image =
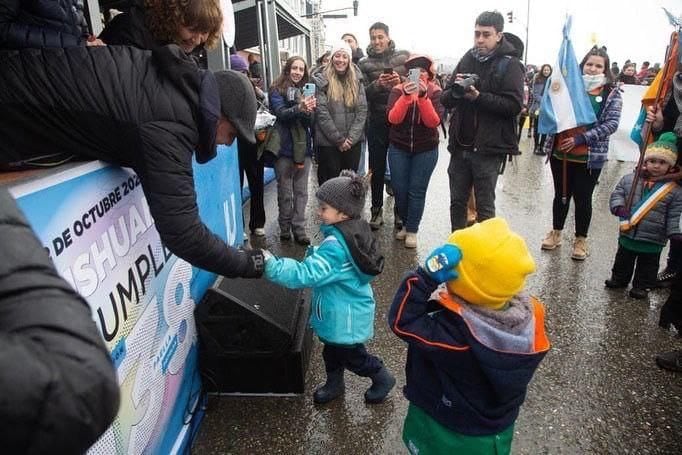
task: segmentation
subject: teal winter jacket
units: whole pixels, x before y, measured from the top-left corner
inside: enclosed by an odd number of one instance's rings
[[[377,244],[366,221],[357,218],[332,225],[322,225],[321,229],[324,239],[319,246],[309,248],[303,261],[287,258],[272,258],[267,261],[265,272],[268,279],[287,288],[312,288],[312,304],[311,325],[322,342],[343,345],[348,345],[367,342],[373,335],[373,327],[375,303],[370,281],[383,270],[383,257],[378,253]]]

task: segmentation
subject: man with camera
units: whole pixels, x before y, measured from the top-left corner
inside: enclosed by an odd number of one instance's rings
[[[452,153],[448,169],[451,198],[450,210],[451,226],[453,231],[467,226],[467,204],[472,187],[476,198],[477,222],[495,217],[495,189],[498,176],[503,172],[506,156],[519,154],[516,131],[517,117],[522,108],[524,70],[518,58],[519,52],[503,35],[504,18],[498,11],[485,11],[476,18],[474,46],[462,57],[453,74],[452,82],[441,96],[441,103],[448,109],[452,109],[448,150]]]
[[[390,39],[388,25],[378,22],[372,25],[369,30],[370,38],[370,45],[367,49],[367,57],[360,60],[359,65],[364,77],[368,107],[368,114],[367,137],[369,153],[369,168],[372,173],[371,182],[371,214],[370,225],[373,230],[378,229],[383,223],[383,205],[384,175],[386,171],[386,161],[388,145],[389,125],[387,118],[387,108],[388,98],[392,88],[401,82],[401,78],[406,76],[405,62],[409,56],[409,52],[402,50],[396,50],[394,42]]]

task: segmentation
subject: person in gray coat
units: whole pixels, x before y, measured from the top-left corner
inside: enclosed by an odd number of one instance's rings
[[[318,179],[319,185],[330,179],[338,176],[343,168],[357,171],[360,159],[361,143],[364,137],[364,129],[367,116],[367,102],[362,82],[362,72],[351,62],[352,54],[350,46],[341,40],[332,51],[331,60],[324,70],[312,77],[317,87],[317,110],[315,140],[318,147]]]
[[[655,287],[660,254],[668,239],[682,237],[680,226],[680,216],[682,212],[682,188],[671,178],[665,178],[677,161],[677,139],[674,133],[665,133],[660,136],[659,140],[647,146],[642,170],[639,178],[633,173],[623,176],[611,195],[610,206],[612,213],[620,218],[620,228],[619,245],[612,271],[611,278],[605,281],[606,288],[623,288],[627,286],[635,269],[633,284],[629,294],[632,298],[641,299],[646,298],[650,289]],[[631,207],[626,206],[633,186],[635,186]]]

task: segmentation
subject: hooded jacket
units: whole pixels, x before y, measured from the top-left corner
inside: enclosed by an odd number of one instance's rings
[[[42,48],[47,47],[62,48],[86,44],[84,38],[87,34],[87,25],[84,15],[83,0],[3,0],[0,4],[0,49]]]
[[[0,443],[4,453],[21,454],[39,454],[52,453],[69,454],[84,453],[108,427],[117,414],[119,405],[119,388],[110,355],[92,318],[90,307],[56,271],[50,259],[6,189],[0,189],[0,330],[0,423]]]
[[[228,246],[205,226],[199,216],[194,187],[192,161],[195,147],[199,147],[197,162],[205,162],[215,154],[215,147],[204,145],[215,143],[215,128],[220,107],[216,82],[211,73],[204,73],[176,46],[160,47],[151,52],[130,47],[98,46],[61,49],[30,49],[0,52],[0,144],[0,167],[52,153],[65,153],[84,158],[101,160],[132,168],[138,175],[162,242],[177,256],[200,268],[229,277],[256,277],[262,273],[262,256],[258,250],[247,253]]]
[[[353,145],[360,141],[363,137],[367,115],[367,101],[362,83],[362,73],[356,65],[355,70],[358,80],[358,96],[356,105],[350,108],[342,101],[330,100],[327,95],[329,83],[324,71],[316,73],[312,78],[317,87],[317,95],[316,124],[315,133],[316,145],[336,147],[342,144],[345,139],[349,138]]]
[[[370,121],[382,122],[386,123],[388,99],[391,89],[380,85],[377,80],[382,73],[384,68],[391,67],[402,77],[406,77],[407,71],[404,65],[409,56],[409,52],[404,50],[395,50],[395,43],[391,40],[386,50],[381,53],[377,53],[370,45],[367,49],[367,57],[362,58],[358,64],[364,76],[365,89],[369,107],[369,113]]]
[[[464,149],[482,153],[497,154],[518,154],[517,117],[523,107],[524,89],[524,68],[517,58],[518,50],[503,37],[494,51],[494,55],[484,62],[477,61],[470,50],[463,56],[453,73],[452,82],[441,96],[441,102],[446,109],[452,109],[449,131],[449,150]],[[476,88],[481,92],[473,102],[458,96],[453,86],[456,74],[477,74],[480,80]],[[496,74],[500,59],[511,59],[503,74]]]
[[[621,232],[621,235],[633,240],[649,242],[663,247],[671,236],[680,234],[680,217],[682,213],[682,188],[675,184],[674,189],[669,192],[653,206],[637,225],[625,232]],[[610,208],[612,212],[618,207],[625,207],[634,181],[634,172],[623,176],[610,196]],[[632,202],[632,213],[642,198],[646,179],[640,178],[637,183]],[[655,191],[659,188],[655,186],[650,191]]]
[[[439,285],[422,269],[418,267],[403,280],[394,298],[388,317],[390,329],[408,343],[405,395],[410,402],[420,408],[441,425],[457,433],[474,436],[494,435],[510,427],[516,419],[525,397],[528,385],[537,367],[549,349],[549,342],[544,331],[544,308],[540,302],[524,294],[513,297],[505,310],[492,310],[470,304],[442,290],[435,299],[432,295]]]
[[[305,259],[301,262],[288,258],[272,258],[267,261],[265,275],[272,281],[288,288],[313,288],[311,322],[312,327],[323,342],[345,345],[363,343],[372,338],[375,304],[370,281],[383,270],[384,259],[378,249],[378,243],[372,234],[368,223],[360,219],[352,219],[331,225],[322,225],[321,229],[324,239],[318,247],[309,247]]]

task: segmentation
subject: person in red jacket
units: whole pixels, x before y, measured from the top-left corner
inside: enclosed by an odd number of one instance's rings
[[[405,64],[407,69],[420,71],[419,83],[408,80],[393,87],[388,99],[388,120],[390,124],[388,158],[391,171],[395,201],[398,214],[404,225],[395,235],[396,240],[404,240],[406,248],[417,248],[417,233],[424,209],[427,188],[438,159],[439,134],[437,129],[445,110],[440,102],[441,88],[434,80],[433,62],[429,57],[417,55],[408,59]]]

